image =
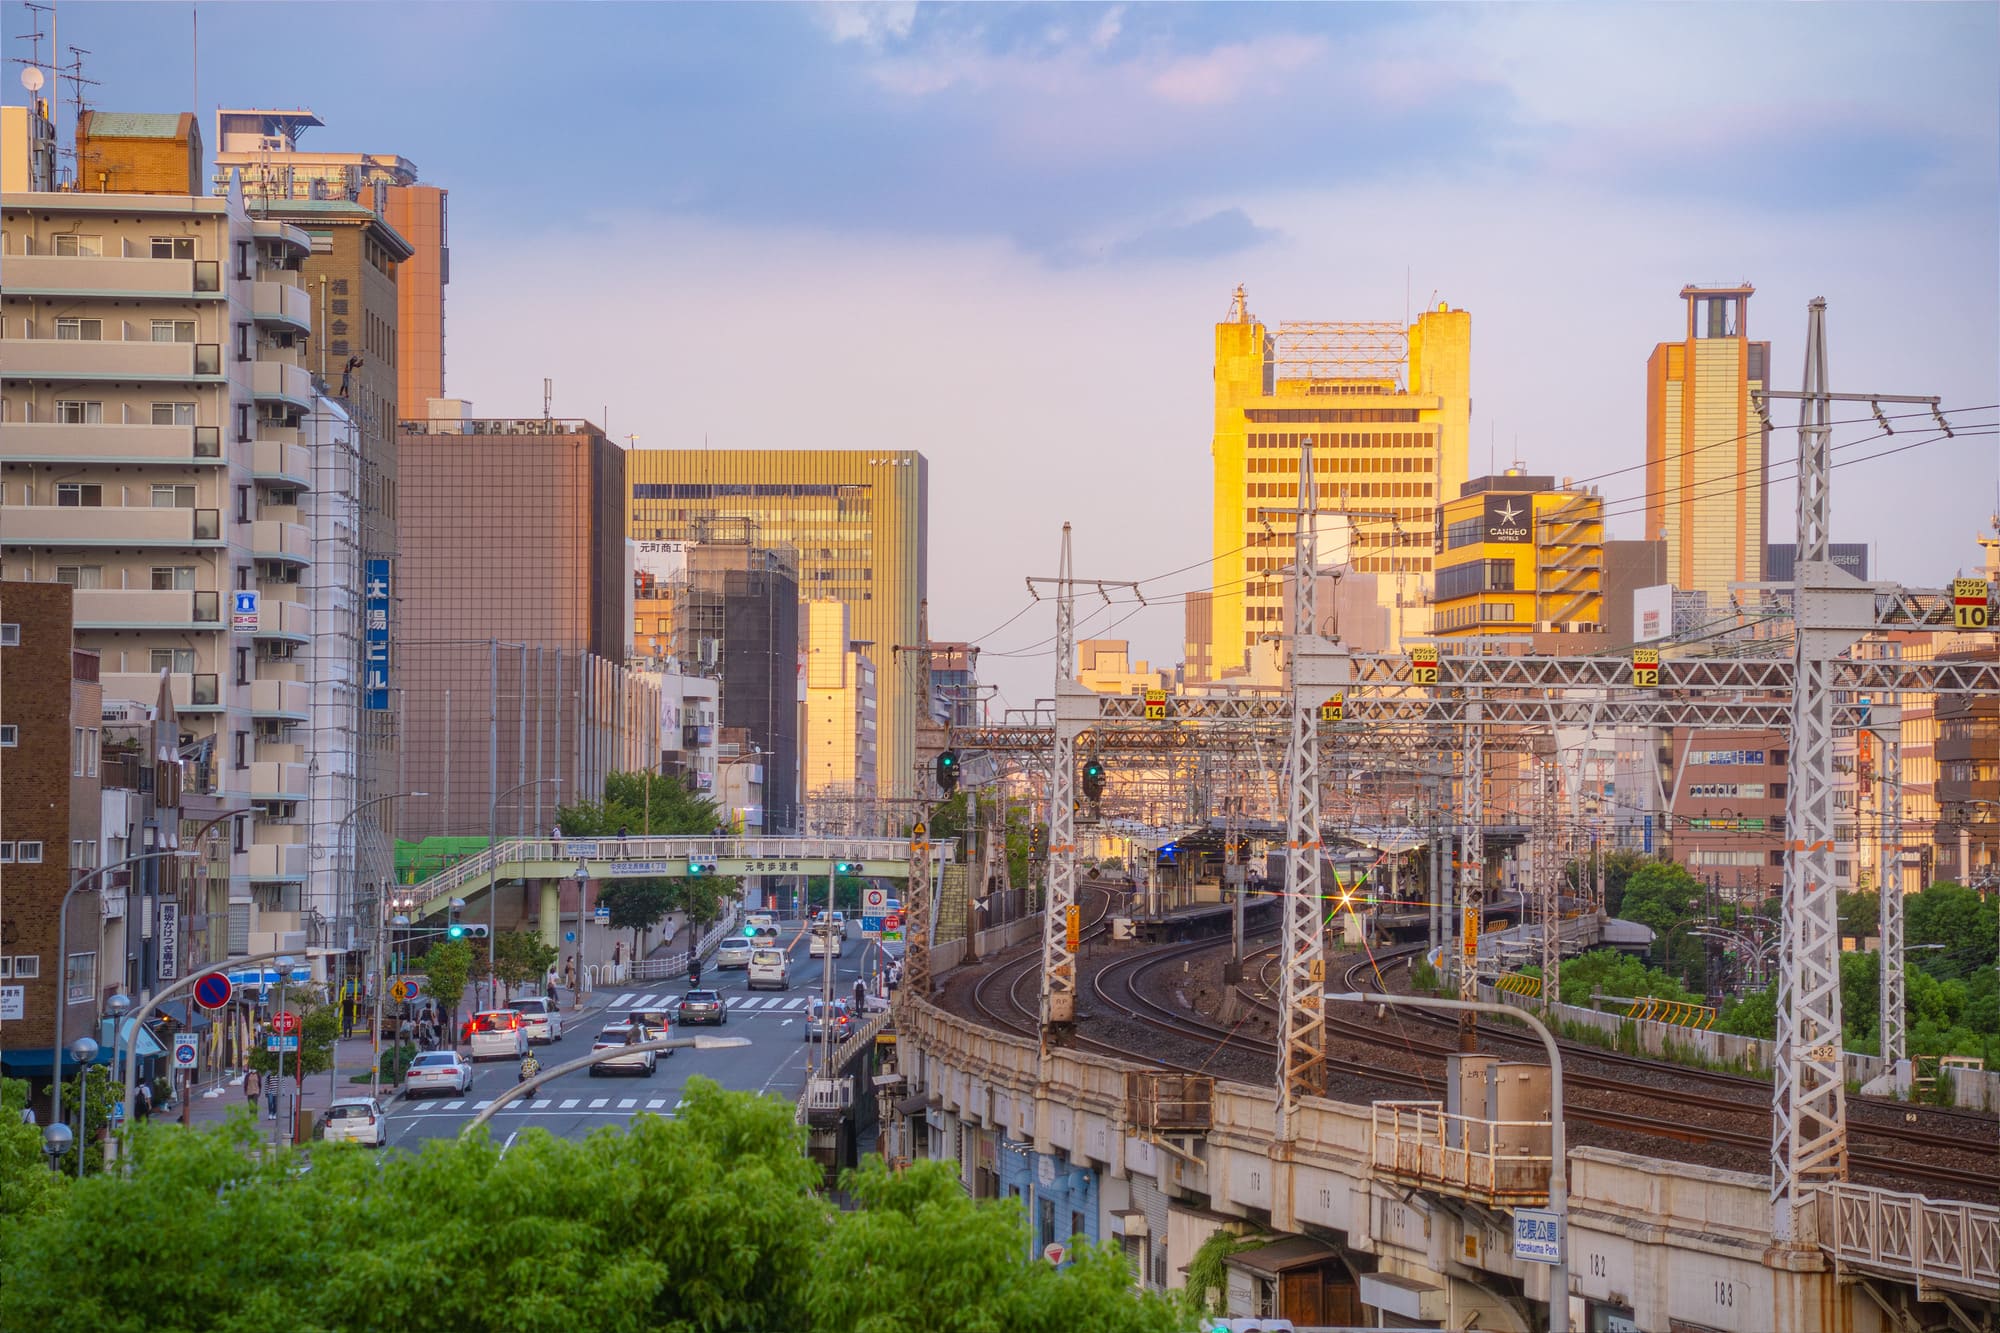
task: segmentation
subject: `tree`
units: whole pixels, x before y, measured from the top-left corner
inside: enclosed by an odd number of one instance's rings
[[[1650,926],[1662,940],[1674,922],[1687,918],[1704,897],[1704,888],[1700,881],[1679,864],[1654,862],[1634,870],[1625,883],[1617,916]]]
[[[873,1157],[844,1177],[843,1185],[863,1206],[845,1215],[817,1249],[808,1299],[809,1326],[900,1333],[1002,1330],[1092,1331],[1142,1333],[1193,1328],[1193,1313],[1186,1304],[1152,1293],[1134,1292],[1129,1267],[1115,1246],[1075,1239],[1069,1261],[1061,1269],[1031,1254],[1031,1234],[1017,1201],[972,1201],[947,1165],[923,1161],[895,1175]]]
[[[1858,941],[1879,935],[1880,913],[1880,898],[1876,891],[1840,893],[1836,902],[1840,935]]]
[[[447,1016],[448,1031],[455,1033],[458,1027],[457,1016],[458,1008],[473,973],[474,957],[470,944],[463,939],[435,942],[423,958],[426,990]]]
[[[24,1080],[0,1079],[0,1254],[4,1254],[8,1232],[15,1224],[35,1219],[62,1206],[69,1178],[51,1170],[43,1153],[40,1128],[21,1121],[21,1114],[29,1102],[30,1085]]]
[[[1620,908],[1626,885],[1632,875],[1641,868],[1656,863],[1653,859],[1639,853],[1618,849],[1602,857],[1605,881],[1605,909],[1610,915],[1621,916]],[[1595,886],[1595,866],[1588,860],[1570,862],[1569,871],[1571,881],[1577,884]]]
[[[541,982],[559,955],[556,948],[543,942],[538,933],[527,931],[509,931],[494,938],[492,970],[497,980],[509,988],[507,993],[511,995],[512,988]]]
[[[634,835],[695,836],[713,834],[723,818],[715,802],[691,788],[683,778],[652,773],[618,772],[607,775],[602,801],[584,801],[558,807],[556,817],[566,837],[611,837],[623,829]]]
[[[335,1045],[340,1035],[341,1024],[337,1006],[308,1002],[295,1006],[294,1010],[299,1016],[298,1049],[282,1051],[282,1073],[297,1084],[308,1076],[327,1072],[333,1066]],[[263,1036],[258,1036],[248,1059],[251,1066],[267,1079],[278,1075],[281,1067],[280,1052],[269,1050]]]
[[[674,906],[675,893],[669,880],[661,878],[614,880],[600,885],[597,900],[599,905],[608,909],[610,928],[632,932],[632,953],[635,958],[641,955],[640,932],[649,930],[660,923]]]

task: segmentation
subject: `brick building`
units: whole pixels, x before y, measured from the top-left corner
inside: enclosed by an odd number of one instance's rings
[[[85,110],[79,114],[76,127],[78,189],[89,193],[199,194],[204,151],[198,124],[192,113],[127,113]]]

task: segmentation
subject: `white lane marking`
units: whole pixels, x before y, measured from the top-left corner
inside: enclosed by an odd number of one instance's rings
[[[794,1019],[787,1017],[783,1019],[782,1018],[780,1026],[788,1026]]]
[[[664,1099],[657,1098],[651,1099],[647,1102],[647,1109],[652,1110],[657,1110],[661,1108],[665,1105]]]
[[[517,1136],[519,1131],[510,1132],[503,1144],[499,1156],[503,1158]]]
[[[550,1099],[539,1099],[531,1102],[531,1109],[540,1110],[548,1108],[551,1104]]]
[[[631,1004],[637,993],[632,992],[628,992],[619,996],[612,1003],[611,1008],[620,1008]]]
[[[485,1110],[493,1104],[491,1099],[479,1101],[474,1110]]]
[[[657,1002],[661,1001],[664,997],[652,994],[647,994],[630,1006],[634,1008],[641,1009],[655,1007]]]
[[[673,1108],[676,1112],[681,1109],[686,1105],[685,1099],[677,1099]]]
[[[462,1108],[465,1104],[464,1100],[453,1100],[444,1104],[440,1109],[447,1111],[456,1110]]]
[[[580,1099],[572,1098],[561,1101],[559,1109],[568,1110],[577,1107]]]
[[[602,1108],[608,1105],[609,1098],[598,1098],[590,1101],[589,1105],[591,1109],[597,1109]]]
[[[787,1011],[794,1010],[802,1006],[807,1002],[803,999],[794,999],[785,1002],[782,1007]]]
[[[637,1099],[633,1098],[624,1098],[619,1101],[618,1105],[619,1109],[629,1109],[637,1106]]]

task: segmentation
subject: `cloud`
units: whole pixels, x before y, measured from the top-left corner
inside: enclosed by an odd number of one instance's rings
[[[899,41],[908,37],[914,24],[917,10],[916,0],[826,0],[807,6],[811,15],[837,43],[856,43],[879,49],[893,39]]]
[[[1267,80],[1274,74],[1288,74],[1318,60],[1327,50],[1327,42],[1315,36],[1273,37],[1253,42],[1223,45],[1204,52],[1170,60],[1146,77],[1146,86],[1153,95],[1166,102],[1199,107],[1215,107],[1238,101],[1255,81]]]
[[[1188,222],[1154,226],[1104,248],[1103,257],[1113,261],[1192,260],[1216,258],[1235,254],[1282,239],[1281,231],[1258,226],[1244,209],[1232,206]]]

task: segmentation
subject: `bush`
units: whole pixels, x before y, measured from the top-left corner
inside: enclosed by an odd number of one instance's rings
[[[400,1043],[383,1049],[380,1058],[380,1078],[384,1083],[400,1083],[418,1052],[414,1043]],[[356,1081],[367,1081],[365,1077]]]

